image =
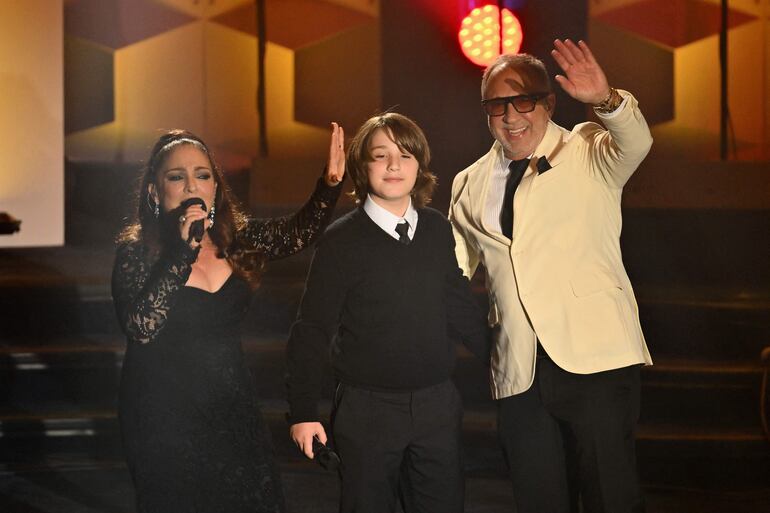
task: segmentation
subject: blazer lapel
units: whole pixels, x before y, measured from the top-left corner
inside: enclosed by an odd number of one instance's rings
[[[511,242],[503,234],[492,231],[485,223],[484,211],[486,207],[489,190],[490,178],[494,169],[500,162],[502,147],[496,140],[489,152],[479,160],[476,167],[468,176],[468,192],[467,196],[473,218],[478,227],[491,238],[507,246]],[[558,165],[558,154],[562,144],[561,129],[550,120],[545,135],[533,154],[533,158],[537,160],[537,170],[539,175]]]
[[[550,120],[543,138],[534,151],[532,157],[535,162],[535,167],[537,174],[529,184],[529,192],[526,197],[529,200],[534,192],[534,188],[540,176],[549,170],[559,165],[559,155],[560,151],[563,146],[562,135],[562,130]],[[527,208],[527,204],[522,204],[521,211],[517,212],[516,228],[518,237],[522,237],[531,227],[530,216],[536,219],[542,214],[539,212],[533,212],[531,208]]]
[[[549,121],[546,132],[542,140],[535,150],[533,156],[537,161],[537,170],[539,175],[544,173],[558,165],[559,157],[559,153],[563,145],[562,135],[562,131],[553,121]]]

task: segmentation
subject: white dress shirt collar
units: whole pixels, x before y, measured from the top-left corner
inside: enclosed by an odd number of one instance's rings
[[[363,208],[366,214],[384,231],[395,239],[399,239],[399,235],[395,230],[397,224],[402,223],[405,219],[409,224],[408,235],[410,239],[413,239],[418,220],[418,214],[412,203],[411,198],[406,211],[403,217],[396,216],[378,204],[372,199],[371,195],[367,195]]]

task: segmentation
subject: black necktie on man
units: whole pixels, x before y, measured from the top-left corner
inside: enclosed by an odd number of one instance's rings
[[[501,229],[503,234],[508,238],[512,240],[513,226],[513,200],[515,192],[529,164],[530,158],[524,158],[526,159],[514,160],[508,165],[509,173],[506,181],[505,192],[503,199],[503,204],[500,216]]]

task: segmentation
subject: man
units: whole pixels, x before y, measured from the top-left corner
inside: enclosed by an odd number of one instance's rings
[[[493,394],[498,403],[498,430],[513,484],[518,513],[578,511],[578,496],[584,511],[618,513],[644,510],[635,467],[634,432],[639,410],[639,366],[652,363],[639,324],[637,305],[620,255],[621,189],[651,148],[651,134],[632,94],[611,88],[586,43],[556,40],[552,54],[564,73],[555,79],[573,99],[592,105],[608,130],[595,123],[581,123],[570,132],[550,121],[556,101],[543,63],[530,55],[502,55],[482,76],[482,102],[495,143],[487,154],[455,177],[449,216],[455,230],[457,262],[470,277],[480,262],[486,267],[491,321],[500,327],[492,352],[491,381]]]

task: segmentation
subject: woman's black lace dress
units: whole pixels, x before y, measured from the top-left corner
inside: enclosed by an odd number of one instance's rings
[[[148,262],[148,251],[140,241],[119,246],[113,273],[113,296],[119,320],[128,338],[120,390],[119,414],[127,461],[137,492],[137,504],[139,513],[283,512],[283,497],[268,430],[260,414],[253,378],[244,362],[238,328],[252,297],[247,283],[234,274],[214,293],[185,286],[197,254],[179,239],[179,243],[165,251],[155,262]],[[309,202],[292,217],[252,221],[238,237],[242,242],[274,259],[287,256],[305,248],[327,224],[341,187],[329,188],[321,180]]]

